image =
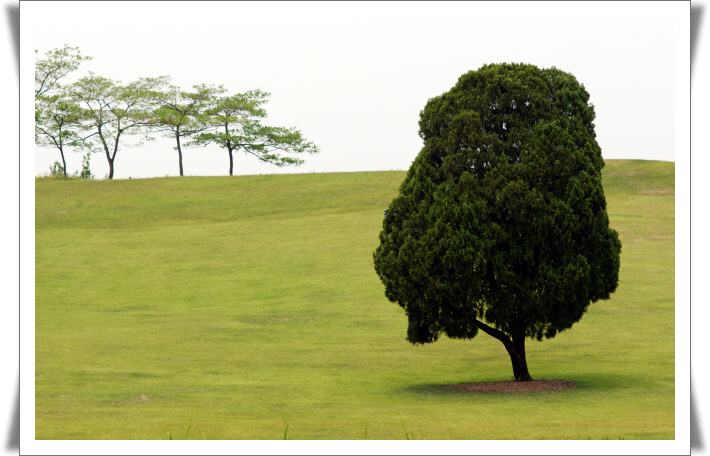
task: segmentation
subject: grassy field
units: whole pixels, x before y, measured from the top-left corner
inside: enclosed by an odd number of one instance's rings
[[[612,299],[594,304],[578,324],[551,340],[527,342],[528,363],[533,379],[563,379],[579,383],[572,391],[512,395],[442,391],[439,385],[512,379],[510,360],[501,343],[482,333],[471,341],[443,339],[431,345],[413,347],[405,339],[407,321],[402,309],[387,300],[371,262],[384,212],[406,173],[388,172],[168,178],[106,181],[36,179],[36,196],[36,430],[36,439],[149,439],[184,438],[189,423],[191,439],[283,439],[286,424],[293,439],[674,439],[674,162],[607,160],[603,178],[611,223],[622,239],[620,285]]]

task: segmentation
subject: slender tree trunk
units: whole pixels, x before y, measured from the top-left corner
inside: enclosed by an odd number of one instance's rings
[[[106,154],[107,159],[109,166],[109,172],[108,179],[112,179],[114,170],[113,165],[113,159],[110,153],[109,148],[103,134],[101,126],[98,126],[98,134]],[[114,159],[117,148],[118,140],[116,137],[116,143],[114,147]]]
[[[229,175],[232,176],[233,174],[233,152],[232,154],[233,149],[231,145],[231,143],[229,139],[227,139],[227,143],[226,143],[230,161],[229,171]],[[228,122],[225,122],[225,131],[228,136],[229,133],[228,126]]]
[[[114,165],[115,157],[119,144],[120,136],[123,130],[117,129],[116,136],[114,143],[114,148],[112,156],[108,154],[108,149],[107,153],[109,164],[110,169],[108,178],[112,180],[114,173]]]
[[[58,137],[59,141],[57,144],[57,141],[53,139],[60,152],[61,157],[63,166],[63,174],[64,178],[67,178],[67,170],[66,163],[63,151],[63,141],[62,134],[63,132],[62,128],[63,122],[59,127],[59,133]],[[55,116],[55,120],[59,120],[56,118]]]
[[[62,160],[63,166],[63,174],[66,179],[67,177],[67,171],[65,159],[63,152],[63,150],[61,147],[59,148]]]
[[[502,342],[510,356],[513,369],[514,377],[516,381],[533,381],[528,371],[525,352],[525,337],[511,339],[506,334],[499,330],[491,327],[479,321],[477,323],[479,328],[488,334]]]
[[[179,130],[177,136],[176,134],[177,144],[177,148],[179,156],[179,168],[180,176],[183,176],[183,171],[182,156],[180,143],[180,139]]]
[[[232,176],[233,174],[233,156],[232,149],[230,148],[228,149],[229,155],[229,159],[230,163],[229,168],[229,175]]]

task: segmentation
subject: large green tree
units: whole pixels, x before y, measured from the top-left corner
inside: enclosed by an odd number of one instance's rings
[[[176,148],[179,160],[179,174],[183,177],[182,147],[186,145],[183,141],[214,127],[210,122],[210,116],[205,115],[205,111],[213,106],[215,97],[225,91],[221,86],[217,87],[202,84],[193,86],[193,91],[184,91],[175,86],[170,86],[168,90],[157,93],[155,99],[158,106],[152,113],[151,120],[151,131],[162,132],[164,136],[176,139]]]
[[[213,108],[207,112],[214,130],[197,136],[192,144],[200,144],[205,145],[213,142],[228,151],[229,157],[229,176],[233,175],[233,152],[241,150],[256,157],[260,160],[281,167],[287,165],[301,165],[304,160],[286,155],[280,153],[307,153],[311,154],[319,152],[318,148],[313,143],[306,140],[299,131],[293,128],[263,126],[261,119],[267,116],[265,109],[261,107],[267,100],[269,93],[258,90],[254,90],[243,93],[219,98]]]
[[[594,130],[595,113],[586,90],[572,75],[555,68],[542,69],[526,64],[492,64],[464,74],[450,91],[429,100],[421,113],[419,127],[424,146],[412,164],[395,200],[388,207],[374,258],[375,269],[384,284],[386,297],[405,309],[409,323],[406,339],[414,344],[432,343],[443,334],[452,338],[472,339],[480,329],[502,342],[510,356],[515,380],[531,380],[525,354],[525,339],[551,338],[578,322],[592,302],[608,298],[617,288],[621,245],[616,232],[609,227],[601,171],[604,164]]]
[[[165,76],[154,78],[141,78],[125,86],[90,72],[89,74],[66,88],[68,92],[82,110],[82,128],[89,134],[83,138],[82,146],[95,153],[104,152],[109,165],[108,179],[113,179],[115,158],[120,146],[128,147],[141,145],[142,141],[132,144],[125,141],[125,135],[132,134],[147,135],[155,102],[156,93],[166,85],[169,78]]]

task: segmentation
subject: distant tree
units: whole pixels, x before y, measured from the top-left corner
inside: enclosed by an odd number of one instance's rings
[[[91,57],[81,56],[79,49],[75,47],[70,47],[65,44],[63,48],[56,48],[46,53],[46,58],[41,60],[37,60],[35,66],[35,97],[40,96],[59,87],[58,80],[64,77],[72,71],[76,70],[82,61],[91,60]],[[39,52],[35,50],[36,55]]]
[[[154,78],[143,78],[124,86],[119,85],[113,81],[90,72],[89,75],[70,85],[67,89],[75,101],[80,106],[82,114],[82,129],[90,133],[83,138],[82,146],[93,153],[104,152],[109,165],[108,179],[112,179],[114,174],[114,162],[119,146],[128,147],[142,145],[142,141],[131,145],[123,140],[125,134],[143,134],[148,139],[152,139],[147,136],[156,93],[167,84],[169,78],[165,76]]]
[[[452,338],[474,338],[480,329],[502,342],[510,356],[515,380],[531,380],[525,354],[525,338],[551,338],[580,320],[590,303],[607,298],[617,289],[621,246],[617,232],[609,227],[601,171],[604,164],[594,130],[594,111],[585,88],[569,73],[522,64],[485,65],[478,70],[464,74],[450,91],[429,100],[420,116],[419,127],[424,146],[412,164],[395,200],[388,206],[379,245],[374,254],[374,266],[385,287],[385,296],[405,309],[409,323],[406,339],[415,345],[434,342],[442,334]]]
[[[35,67],[35,144],[44,147],[56,147],[61,154],[63,176],[67,178],[66,163],[64,152],[66,147],[76,145],[77,138],[76,129],[79,125],[78,112],[75,106],[62,90],[58,81],[76,69],[82,61],[91,60],[91,57],[81,56],[79,49],[64,44],[64,48],[56,48],[46,53],[44,59],[36,60]]]
[[[278,152],[295,153],[307,153],[311,154],[319,152],[318,148],[311,142],[306,141],[295,128],[272,127],[262,125],[259,119],[267,117],[266,112],[260,105],[265,104],[270,93],[255,90],[244,93],[219,98],[214,107],[207,111],[211,124],[216,130],[200,134],[194,138],[193,143],[205,145],[214,142],[229,152],[229,176],[233,175],[233,152],[241,150],[255,156],[260,160],[280,167],[287,165],[300,165],[305,161],[289,156],[282,156]]]
[[[38,95],[35,99],[35,144],[44,147],[56,147],[60,152],[64,177],[68,176],[64,151],[67,147],[80,146],[81,140],[77,132],[81,125],[81,111],[76,104],[63,93],[50,95],[46,94]]]
[[[174,138],[176,142],[176,150],[178,151],[180,176],[183,176],[182,148],[181,139],[188,139],[197,134],[204,132],[213,127],[209,117],[205,115],[205,110],[210,108],[215,97],[225,91],[222,87],[207,86],[203,84],[193,86],[193,92],[186,92],[175,86],[170,86],[167,91],[156,94],[155,99],[158,106],[152,113],[151,120],[151,127],[152,131],[163,133],[166,137]]]

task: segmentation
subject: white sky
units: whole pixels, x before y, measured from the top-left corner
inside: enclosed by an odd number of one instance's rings
[[[428,99],[449,90],[462,74],[488,63],[522,62],[569,71],[587,88],[596,112],[596,133],[604,158],[628,158],[675,161],[674,115],[675,99],[674,12],[688,10],[688,3],[639,3],[629,6],[615,2],[489,3],[470,2],[434,3],[363,3],[124,2],[22,2],[21,9],[23,28],[28,24],[40,55],[65,43],[94,58],[84,64],[64,82],[74,81],[89,71],[126,83],[141,77],[170,75],[173,83],[187,89],[198,83],[224,85],[231,94],[258,88],[270,92],[266,125],[295,127],[322,149],[320,155],[304,156],[306,165],[278,168],[240,152],[235,158],[235,174],[282,173],[407,169],[423,145],[418,133],[418,116]],[[115,178],[178,175],[178,160],[173,141],[162,138],[138,148],[119,149],[115,163]],[[183,151],[185,175],[228,175],[228,153],[215,145]],[[61,157],[56,149],[35,148],[35,174],[48,173],[50,165]],[[98,179],[109,173],[105,155],[92,155],[91,169]],[[69,172],[81,169],[81,152],[65,153]]]

